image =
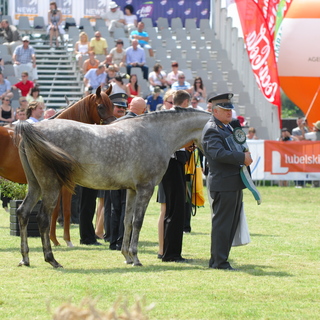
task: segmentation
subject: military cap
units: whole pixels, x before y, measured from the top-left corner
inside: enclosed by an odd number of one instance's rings
[[[111,94],[109,97],[112,103],[115,105],[127,108],[128,107],[127,104],[128,95],[124,93],[114,93],[116,94]]]
[[[214,103],[221,108],[229,110],[230,109],[234,109],[234,107],[232,103],[231,102],[232,96],[233,98],[233,93],[227,93],[216,95],[215,93],[211,93],[208,95],[207,102],[209,102]],[[223,100],[229,100],[229,102],[220,102]]]

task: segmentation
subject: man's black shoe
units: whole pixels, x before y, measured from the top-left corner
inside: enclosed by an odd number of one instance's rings
[[[209,268],[221,270],[232,271],[239,271],[239,269],[236,269],[230,266],[226,267],[228,268],[221,268],[213,267],[209,267]]]
[[[174,260],[174,262],[179,263],[187,263],[191,260],[186,259],[181,257],[181,258]]]
[[[184,263],[188,263],[192,261],[192,259],[186,259],[181,257],[179,258],[167,260],[163,260],[161,261],[167,262],[171,262]]]

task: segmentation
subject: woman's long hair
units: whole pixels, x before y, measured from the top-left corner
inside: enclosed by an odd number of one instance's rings
[[[132,77],[135,76],[136,77],[136,81],[134,85],[135,92],[136,91],[138,91],[138,78],[136,74],[131,74],[129,80],[129,82],[132,86],[131,81]]]
[[[201,82],[200,87],[203,91],[203,83],[202,78],[198,76],[199,77],[195,77],[194,82],[194,91],[196,92],[197,91],[196,82],[196,81],[200,81]]]

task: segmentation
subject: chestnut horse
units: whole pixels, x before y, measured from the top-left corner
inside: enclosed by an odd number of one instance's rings
[[[113,105],[108,96],[112,90],[111,86],[106,92],[102,92],[100,87],[96,90],[96,94],[92,94],[80,100],[51,118],[56,118],[67,119],[90,124],[108,124],[114,120],[113,111]],[[2,156],[0,158],[0,176],[11,181],[26,184],[27,180],[21,163],[18,150],[13,141],[14,130],[7,127],[0,127],[0,147]],[[70,236],[71,199],[72,195],[64,186],[61,191],[59,199],[62,199],[64,218],[64,239],[69,247],[73,247]],[[54,245],[60,245],[56,237],[56,224],[60,207],[60,201],[58,201],[57,205],[52,215],[50,233],[50,238]]]

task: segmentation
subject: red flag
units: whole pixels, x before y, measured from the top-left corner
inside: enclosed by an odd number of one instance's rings
[[[273,44],[276,18],[279,0],[236,0],[237,7],[243,31],[246,47],[253,72],[260,89],[267,100],[278,107],[279,119],[281,119],[281,103],[279,79],[277,69]]]

